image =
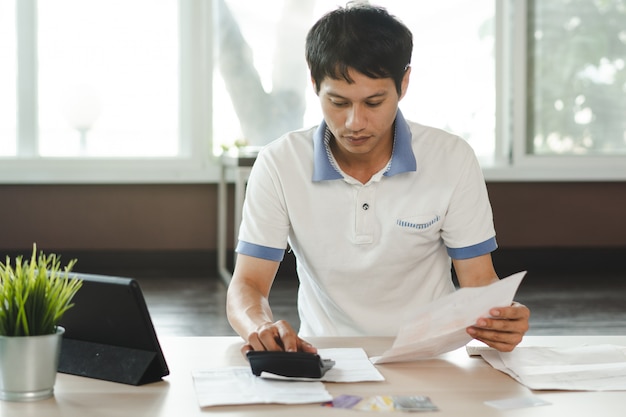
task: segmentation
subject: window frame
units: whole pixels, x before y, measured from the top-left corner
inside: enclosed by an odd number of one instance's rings
[[[626,181],[626,156],[617,155],[597,156],[553,156],[529,154],[526,149],[527,127],[527,103],[525,99],[527,95],[527,27],[528,0],[511,0],[497,3],[499,27],[496,42],[503,44],[498,47],[499,55],[496,61],[501,61],[497,72],[502,80],[499,84],[502,95],[501,100],[498,104],[501,113],[496,121],[502,124],[496,139],[501,151],[499,163],[492,167],[483,167],[487,180],[501,181]]]
[[[180,64],[181,76],[179,81],[180,93],[180,157],[119,158],[109,157],[42,157],[37,155],[37,75],[36,40],[37,0],[18,0],[16,6],[18,55],[17,60],[19,77],[17,81],[18,97],[18,115],[17,130],[19,139],[17,145],[17,157],[0,157],[0,183],[8,184],[111,183],[191,183],[216,181],[219,174],[216,158],[211,152],[210,133],[212,129],[211,110],[212,79],[211,75],[213,47],[210,30],[213,17],[212,2],[197,0],[179,0],[180,38]]]
[[[212,82],[213,60],[212,30],[213,22],[213,0],[179,0],[180,32],[180,136],[181,156],[169,158],[58,158],[36,156],[37,87],[36,82],[36,16],[37,0],[20,0],[16,2],[18,46],[18,91],[31,91],[30,95],[18,95],[18,157],[0,157],[0,183],[42,184],[80,183],[214,183],[219,180],[219,158],[212,154]],[[526,153],[526,69],[527,0],[494,0],[496,7],[496,153],[493,165],[483,167],[486,181],[626,181],[626,156],[557,156],[531,155]]]

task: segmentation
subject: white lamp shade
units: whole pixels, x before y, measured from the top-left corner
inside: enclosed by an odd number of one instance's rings
[[[64,112],[68,121],[72,127],[78,130],[89,130],[98,118],[101,112],[102,108],[101,100],[97,91],[92,85],[86,84],[79,84],[69,87],[64,102]]]

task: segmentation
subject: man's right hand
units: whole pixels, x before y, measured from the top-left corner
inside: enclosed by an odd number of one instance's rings
[[[269,322],[260,326],[253,332],[248,335],[247,340],[247,344],[242,347],[243,354],[250,350],[261,351],[265,350],[270,351],[289,351],[293,352],[300,351],[314,353],[318,351],[313,345],[298,337],[296,333],[289,323],[283,320],[280,320],[273,323]]]
[[[316,353],[317,349],[307,342],[299,338],[296,331],[284,320],[274,321],[272,312],[269,303],[269,293],[279,266],[279,262],[239,254],[231,281],[228,287],[227,298],[227,316],[232,327],[246,342],[242,349],[243,354],[250,350],[261,351],[283,351],[294,352],[298,351]]]

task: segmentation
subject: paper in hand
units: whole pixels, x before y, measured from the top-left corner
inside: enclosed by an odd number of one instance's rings
[[[392,347],[380,357],[371,359],[376,364],[407,361],[429,358],[462,347],[472,339],[466,332],[466,328],[475,324],[478,318],[489,316],[490,309],[510,305],[521,281],[525,275],[525,271],[510,276],[487,286],[462,288],[415,311],[400,329]]]

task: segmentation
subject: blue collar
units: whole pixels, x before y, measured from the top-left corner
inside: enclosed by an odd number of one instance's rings
[[[412,148],[412,138],[409,126],[402,114],[398,109],[395,122],[395,135],[391,161],[388,170],[383,174],[386,176],[391,176],[402,173],[416,171],[416,160]],[[332,136],[325,121],[322,122],[314,134],[314,165],[313,182],[328,180],[343,179],[342,174],[336,169],[331,160],[329,144],[328,139]]]

